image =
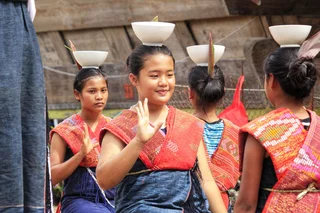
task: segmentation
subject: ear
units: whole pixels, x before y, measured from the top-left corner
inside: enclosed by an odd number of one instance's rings
[[[272,73],[270,73],[268,79],[267,78],[268,82],[268,83],[271,87],[272,88],[276,88],[280,86],[278,81]]]
[[[80,93],[76,90],[74,90],[74,96],[76,99],[76,100],[80,101]]]
[[[188,87],[188,95],[190,100],[194,99],[195,98],[195,94],[194,90],[193,90]]]
[[[137,86],[138,78],[137,76],[131,73],[129,75],[129,79],[131,83],[133,86]]]

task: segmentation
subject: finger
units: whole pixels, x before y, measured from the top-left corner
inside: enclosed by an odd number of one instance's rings
[[[89,133],[88,132],[88,127],[86,123],[84,123],[84,129],[83,138],[84,140],[88,138]]]
[[[87,135],[88,135],[88,127],[86,123],[84,123],[84,134]]]
[[[141,113],[139,107],[136,107],[136,109],[138,117],[138,121],[139,121],[143,118],[141,118]]]
[[[149,117],[149,113],[148,104],[148,100],[146,97],[144,100],[144,110],[145,116]]]
[[[93,146],[93,148],[95,148],[99,146],[99,143],[94,143]]]
[[[140,102],[139,100],[138,105],[140,112],[141,118],[144,118],[145,115],[143,107],[141,101]]]

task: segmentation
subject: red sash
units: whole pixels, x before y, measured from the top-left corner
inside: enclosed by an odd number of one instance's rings
[[[313,213],[320,212],[320,192],[308,192],[301,200],[297,200],[298,192],[285,192],[292,190],[303,190],[307,188],[309,184],[314,183],[316,188],[319,189],[320,183],[320,118],[314,112],[310,111],[311,119],[310,129],[306,131],[298,118],[288,109],[281,108],[273,111],[264,116],[258,118],[241,128],[241,131],[249,133],[259,140],[269,154],[272,160],[278,180],[272,190],[280,190],[280,192],[275,191],[271,192],[264,208],[263,212],[294,212]],[[245,141],[240,139],[240,149],[242,154]]]
[[[59,134],[64,140],[70,148],[73,153],[74,154],[78,153],[81,148],[83,143],[84,125],[84,121],[79,114],[75,114],[70,117],[66,119],[55,127],[55,128],[51,130],[50,135],[50,142],[54,133]],[[88,128],[89,136],[93,143],[98,142],[100,130],[112,119],[101,115],[97,126],[95,132],[92,132],[90,128]],[[98,155],[94,149],[89,153],[88,153],[80,164],[80,166],[87,167],[96,167],[98,162]],[[100,145],[96,149],[100,154]]]
[[[199,119],[187,113],[170,106],[166,122],[166,135],[160,130],[145,144],[139,156],[139,157],[150,170],[168,170],[172,169],[177,170],[189,170],[194,166],[197,154],[199,143],[202,137],[204,124]],[[106,131],[109,131],[117,137],[127,144],[133,139],[136,134],[138,119],[136,113],[130,110],[125,110],[106,125],[101,132],[100,139],[100,143]]]
[[[239,154],[238,143],[239,139],[238,135],[239,131],[239,127],[238,127],[228,120],[223,119],[225,126],[218,147],[211,157],[209,164],[212,174],[221,192],[222,197],[227,208],[229,203],[228,194],[225,192],[229,189],[234,188],[238,180],[240,175],[239,168]]]

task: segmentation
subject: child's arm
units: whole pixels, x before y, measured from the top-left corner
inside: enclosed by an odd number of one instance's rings
[[[93,145],[89,137],[87,126],[85,124],[85,130],[84,134],[83,143],[81,150],[66,161],[64,161],[67,145],[63,138],[58,134],[54,133],[51,141],[50,152],[50,159],[52,184],[54,185],[62,181],[71,175],[79,165],[85,156],[94,148],[100,144],[97,143]]]
[[[221,195],[219,188],[218,188],[214,179],[212,176],[207,160],[206,152],[205,150],[203,141],[201,140],[198,151],[197,156],[200,170],[202,179],[201,181],[202,185],[202,187],[209,201],[210,207],[210,211],[216,213],[223,213],[227,212],[223,201]]]
[[[138,121],[138,128],[136,136],[131,140],[129,144],[125,146],[123,142],[112,134],[110,133],[106,133],[102,140],[101,151],[99,161],[96,172],[98,184],[104,189],[109,189],[115,186],[121,182],[125,177],[131,169],[138,158],[141,150],[147,141],[158,131],[162,124],[163,123],[159,123],[152,127],[149,123],[149,112],[146,98],[143,104],[139,101],[137,109]]]

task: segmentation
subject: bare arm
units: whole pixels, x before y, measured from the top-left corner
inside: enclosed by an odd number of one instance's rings
[[[98,165],[96,170],[97,180],[100,186],[104,189],[109,189],[115,186],[121,182],[125,177],[133,166],[139,156],[141,150],[144,144],[135,138],[126,146],[122,141],[110,133],[106,133],[103,139],[101,147],[101,151]]]
[[[264,158],[265,154],[265,150],[261,144],[253,136],[249,135],[246,141],[244,155],[243,164],[243,168],[240,187],[239,195],[236,202],[234,212],[236,213],[240,213],[244,212],[248,213],[252,212],[253,213],[256,211],[259,190]]]
[[[91,141],[88,136],[87,128],[85,125],[84,144],[79,152],[72,156],[71,158],[64,162],[65,155],[67,147],[67,145],[63,138],[56,133],[54,133],[51,141],[50,154],[51,173],[52,177],[52,184],[54,185],[62,181],[71,175],[79,165],[80,163],[87,154],[88,153],[95,147],[99,145],[98,143],[94,145],[91,142]]]
[[[96,172],[97,176],[97,180],[100,186],[104,189],[109,189],[115,186],[121,182],[125,177],[133,166],[138,158],[141,151],[145,143],[158,131],[162,124],[163,123],[159,123],[152,127],[149,123],[149,114],[147,102],[147,98],[143,104],[139,101],[137,109],[138,119],[138,128],[136,136],[135,136],[126,147],[123,142],[112,134],[110,133],[106,133],[102,140],[101,151],[99,161]]]
[[[201,140],[198,151],[197,156],[202,178],[202,186],[205,193],[209,201],[210,206],[210,210],[211,212],[220,213],[227,212],[227,211],[223,202],[219,188],[218,188],[214,179],[212,176],[207,160],[206,153],[204,146],[203,141]]]

